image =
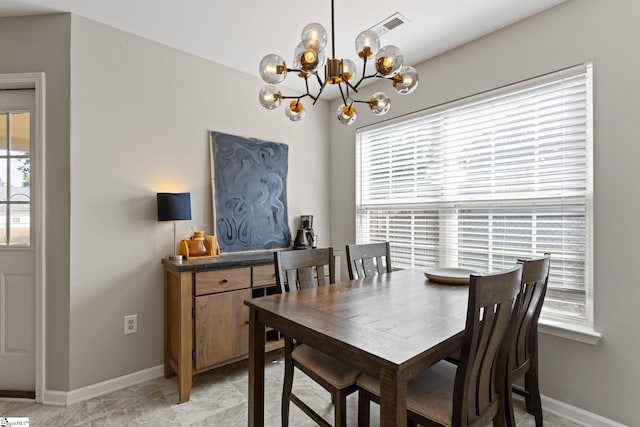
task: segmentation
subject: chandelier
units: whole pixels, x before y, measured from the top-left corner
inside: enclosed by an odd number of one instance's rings
[[[372,78],[388,79],[397,93],[405,95],[413,92],[418,85],[418,74],[414,67],[403,65],[404,57],[401,51],[395,46],[390,45],[380,48],[380,40],[378,34],[370,30],[363,31],[355,38],[355,48],[358,56],[362,61],[362,73],[356,82],[357,69],[354,60],[335,58],[334,0],[331,0],[331,57],[327,59],[324,49],[327,43],[327,32],[321,24],[312,23],[305,26],[301,34],[301,41],[295,49],[292,67],[288,67],[283,58],[276,54],[269,54],[263,57],[259,66],[260,75],[267,84],[259,91],[259,100],[262,106],[269,110],[279,107],[285,99],[292,99],[285,109],[286,116],[293,121],[300,121],[305,115],[305,108],[301,100],[306,97],[312,99],[314,106],[328,84],[338,86],[343,103],[337,110],[337,119],[346,126],[352,124],[357,118],[355,104],[366,104],[372,113],[380,116],[386,114],[391,106],[389,98],[384,92],[376,92],[367,100],[357,100],[353,98],[362,82]],[[284,80],[289,72],[293,72],[305,82],[306,93],[299,96],[284,96],[276,85]],[[367,62],[373,58],[375,69],[373,74],[366,75]],[[310,88],[310,79],[318,87],[314,95]]]

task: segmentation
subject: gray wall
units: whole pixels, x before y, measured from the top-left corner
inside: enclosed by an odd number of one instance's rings
[[[161,257],[172,251],[172,223],[157,223],[155,192],[191,192],[192,222],[178,222],[178,239],[191,236],[190,226],[211,233],[212,220],[208,131],[213,130],[289,144],[288,207],[290,227],[295,228],[300,214],[315,214],[314,223],[321,245],[329,243],[329,185],[328,110],[326,101],[309,108],[305,121],[293,124],[285,117],[283,109],[268,111],[258,104],[258,91],[264,84],[260,79],[150,41],[74,15],[71,27],[71,242],[70,313],[70,388],[74,389],[162,364],[163,329]],[[123,315],[138,314],[138,334],[123,336]]]
[[[598,0],[571,0],[554,8],[418,65],[421,85],[413,95],[393,98],[389,116],[394,117],[580,63],[594,61],[594,247],[595,327],[604,337],[594,346],[546,335],[540,336],[541,372],[541,388],[545,395],[628,425],[638,425],[637,409],[640,405],[640,394],[634,389],[640,381],[640,369],[636,361],[640,348],[637,329],[640,289],[636,281],[637,249],[640,233],[636,224],[640,201],[634,194],[640,174],[636,159],[640,156],[637,127],[640,93],[640,56],[638,52],[640,4],[637,0],[620,0],[613,2]],[[331,120],[331,232],[333,246],[338,247],[355,240],[355,185],[354,181],[355,127],[347,128]],[[356,124],[362,126],[374,122],[372,115],[362,112]],[[374,85],[375,89],[388,90],[381,82]],[[336,109],[339,103],[333,102],[329,111]]]
[[[69,121],[69,65],[70,15],[51,15],[0,19],[0,73],[15,73],[46,72],[46,174],[44,178],[47,190],[45,202],[46,220],[45,274],[46,286],[46,352],[47,364],[45,382],[50,389],[67,390],[69,386],[69,200]]]

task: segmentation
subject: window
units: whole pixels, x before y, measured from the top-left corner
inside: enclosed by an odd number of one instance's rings
[[[591,105],[591,65],[582,65],[362,129],[357,131],[356,178],[356,233],[358,242],[390,241],[394,265],[401,267],[457,266],[484,272],[509,268],[518,259],[550,253],[552,261],[548,291],[543,314],[586,322],[593,321],[590,301],[592,168]]]
[[[30,180],[31,176],[30,169],[30,112],[8,111],[0,111],[0,247],[24,247],[30,245],[31,231]]]

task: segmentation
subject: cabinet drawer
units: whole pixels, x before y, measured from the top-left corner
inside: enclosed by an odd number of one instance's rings
[[[253,279],[252,286],[254,287],[273,286],[276,282],[275,271],[275,267],[272,263],[267,265],[255,266],[253,268]]]
[[[196,296],[233,290],[249,288],[251,281],[251,268],[243,268],[219,270],[195,273],[195,294]]]

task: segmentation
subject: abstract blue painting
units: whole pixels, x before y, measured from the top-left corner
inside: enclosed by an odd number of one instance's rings
[[[288,146],[284,144],[243,137],[211,131],[211,159],[214,196],[214,224],[221,252],[235,252],[290,247],[291,236],[288,224],[286,187],[288,166]]]

